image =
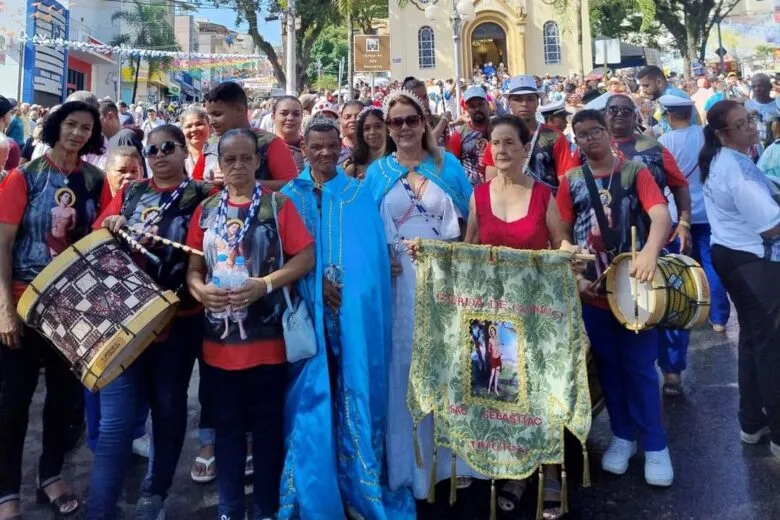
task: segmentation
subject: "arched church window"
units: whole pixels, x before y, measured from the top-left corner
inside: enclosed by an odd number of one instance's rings
[[[435,68],[436,64],[435,55],[435,49],[434,32],[432,28],[428,26],[422,26],[418,32],[418,61],[420,69],[424,69]]]
[[[554,21],[547,21],[543,27],[543,38],[544,58],[545,64],[557,64],[561,63],[561,51],[558,26]]]

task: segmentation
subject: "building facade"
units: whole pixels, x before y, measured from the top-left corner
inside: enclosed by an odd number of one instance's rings
[[[502,62],[511,75],[525,73],[540,75],[547,73],[564,75],[589,72],[592,56],[588,0],[572,1],[566,12],[557,12],[552,0],[475,0],[474,5],[476,13],[475,20],[462,24],[459,43],[463,78],[471,78],[473,68],[491,61],[496,69]],[[453,78],[455,74],[455,50],[451,18],[452,0],[438,0],[438,9],[433,21],[426,16],[425,11],[430,5],[437,4],[436,0],[409,0],[403,8],[396,2],[390,1],[389,10],[391,43],[392,77],[399,78],[413,76],[423,79],[440,79]]]

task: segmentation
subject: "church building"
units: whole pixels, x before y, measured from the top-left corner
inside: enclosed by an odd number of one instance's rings
[[[502,62],[510,75],[526,73],[542,76],[546,73],[553,75],[586,74],[592,70],[592,58],[588,0],[477,0],[472,3],[476,14],[473,20],[461,23],[459,44],[462,76],[468,80],[472,77],[474,68],[490,62],[497,71]],[[451,17],[454,0],[407,0],[402,8],[397,0],[389,0],[389,25],[392,69],[391,78],[413,76],[423,79],[446,79],[455,77],[455,47]],[[426,16],[426,9],[435,4],[439,5],[429,10],[433,20]]]

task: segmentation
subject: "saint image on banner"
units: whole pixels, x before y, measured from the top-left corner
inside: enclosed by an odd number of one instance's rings
[[[54,197],[56,205],[51,211],[51,228],[46,237],[46,243],[51,257],[55,257],[70,245],[70,231],[76,228],[77,220],[77,215],[76,211],[73,207],[76,201],[75,193],[70,188],[64,187],[57,190]]]

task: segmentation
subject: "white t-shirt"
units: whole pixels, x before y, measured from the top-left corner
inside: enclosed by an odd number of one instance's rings
[[[708,222],[703,198],[698,161],[699,153],[704,144],[703,128],[697,124],[687,128],[670,131],[659,138],[659,142],[672,154],[682,173],[688,179],[692,205],[692,224],[703,224]],[[678,215],[672,195],[668,193],[670,215]]]
[[[766,244],[761,234],[780,224],[780,197],[778,189],[756,166],[748,156],[732,149],[723,147],[717,154],[711,163],[710,174],[703,188],[706,211],[712,230],[711,243],[769,258],[775,261],[780,261],[780,240],[775,240],[770,244]]]

